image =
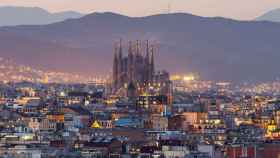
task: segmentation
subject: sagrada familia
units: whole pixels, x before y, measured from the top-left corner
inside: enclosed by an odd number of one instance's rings
[[[113,95],[119,97],[124,97],[126,98],[137,107],[141,107],[145,109],[148,107],[152,107],[154,103],[156,108],[163,106],[163,104],[170,105],[172,104],[172,83],[170,80],[169,73],[166,71],[155,71],[155,46],[148,41],[144,42],[138,40],[133,42],[132,41],[128,42],[128,46],[124,47],[121,39],[120,42],[115,45],[114,49],[113,70],[113,74],[111,90]],[[127,52],[125,55],[122,53]],[[147,108],[152,110],[153,108]],[[161,106],[158,106],[159,103]]]
[[[125,58],[123,55],[123,48],[121,40],[119,44],[119,45],[115,47],[115,52],[113,64],[113,86],[115,90],[117,90],[124,86],[128,86],[128,85],[132,86],[131,84],[142,86],[144,85],[142,84],[148,84],[153,82],[153,78],[155,70],[154,61],[154,46],[150,47],[149,43],[147,40],[146,47],[146,55],[144,56],[141,51],[140,44],[139,40],[135,43],[134,43],[130,41],[129,43],[128,50],[128,54]]]

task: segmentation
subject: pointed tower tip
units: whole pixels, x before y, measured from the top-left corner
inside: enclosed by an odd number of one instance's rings
[[[120,38],[119,45],[119,52],[120,60],[122,57],[122,53],[123,49],[122,46],[123,48],[122,43],[122,38]]]
[[[149,44],[149,40],[146,40],[146,58],[149,60],[150,49]]]
[[[118,42],[115,41],[113,44],[114,55],[115,54],[117,54],[118,46]]]
[[[120,47],[122,47],[122,43],[123,39],[121,38],[120,37],[119,42]]]
[[[136,40],[136,54],[139,55],[140,55],[140,45],[139,40]]]
[[[131,56],[133,54],[132,41],[130,40],[128,44],[128,52]]]
[[[154,68],[154,56],[155,46],[153,44],[151,47],[151,63]]]

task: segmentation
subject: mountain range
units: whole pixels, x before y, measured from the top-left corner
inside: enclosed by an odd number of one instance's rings
[[[260,16],[255,19],[258,21],[269,21],[276,22],[280,22],[280,9],[275,9],[270,11],[269,11]]]
[[[278,42],[280,39],[280,24],[271,22],[261,21],[239,21],[217,17],[213,18],[201,17],[183,13],[163,14],[144,17],[130,17],[112,13],[93,13],[77,19],[70,19],[53,24],[37,26],[33,25],[25,26],[0,27],[0,56],[12,59],[19,63],[41,69],[46,69],[50,70],[72,72],[89,75],[111,74],[113,51],[113,43],[121,38],[125,41],[140,39],[141,40],[150,40],[157,43],[156,59],[157,69],[166,69],[172,73],[183,73],[194,72],[199,73],[202,79],[230,81],[237,82],[253,82],[273,80],[280,76],[279,68],[280,66],[280,46]]]
[[[38,25],[49,24],[57,22],[60,22],[67,19],[74,18],[79,18],[83,16],[83,15],[84,14],[73,11],[68,11],[55,13],[51,13],[41,8],[35,7],[24,7],[6,6],[2,6],[4,7],[0,7],[0,26],[5,26],[26,25]]]

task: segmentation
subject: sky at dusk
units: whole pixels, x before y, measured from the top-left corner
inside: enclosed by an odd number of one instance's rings
[[[48,10],[52,12],[56,12],[60,11],[71,10],[82,12],[82,13],[101,12],[109,11],[124,14],[130,16],[142,16],[160,13],[168,13],[168,4],[170,3],[171,12],[186,12],[202,16],[220,16],[244,20],[248,19],[252,19],[268,11],[273,9],[280,8],[280,0],[0,0],[0,6],[25,6],[40,7]]]

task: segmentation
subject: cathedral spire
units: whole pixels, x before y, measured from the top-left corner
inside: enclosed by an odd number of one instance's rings
[[[123,59],[122,54],[123,50],[122,45],[122,39],[120,39],[119,44],[119,51],[118,64],[119,68],[118,69],[118,73],[121,74],[122,72],[122,68],[123,64],[122,66],[123,62]]]
[[[146,63],[149,64],[150,60],[150,51],[149,44],[149,40],[147,40],[146,43]]]
[[[133,53],[132,41],[129,41],[129,44],[128,53],[130,55],[134,54]]]
[[[114,52],[113,67],[113,88],[116,89],[117,89],[118,81],[118,67],[119,63],[118,56],[118,48],[116,43],[114,43]]]
[[[118,86],[116,87],[120,87],[122,86],[123,78],[123,63],[122,50],[123,52],[122,43],[122,39],[120,39],[119,44],[119,48],[118,52],[119,50],[118,54],[119,52],[118,57],[119,55],[118,60],[118,70],[117,78],[118,82],[117,80]]]
[[[133,50],[132,41],[129,41],[128,56],[128,75],[129,81],[132,81],[133,79],[133,73],[134,61],[134,57]]]
[[[155,70],[154,59],[154,55],[155,47],[156,46],[152,45],[151,52],[151,62],[150,63],[151,67],[151,71],[154,75]]]
[[[140,43],[138,39],[136,42],[136,54],[139,55],[140,55]]]
[[[114,49],[113,47],[114,51],[114,63],[117,63],[118,59],[118,47],[116,43],[114,43]]]
[[[122,50],[123,52],[122,43],[122,38],[120,38],[119,45],[119,60],[123,59],[122,58]]]
[[[152,73],[150,65],[150,53],[149,40],[147,40],[146,43],[146,55],[144,59],[145,59],[145,64],[147,68],[146,69],[146,74],[145,81],[148,83],[150,83],[152,79],[152,75],[151,75]]]

